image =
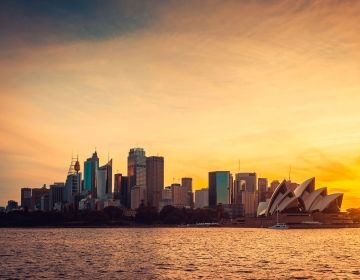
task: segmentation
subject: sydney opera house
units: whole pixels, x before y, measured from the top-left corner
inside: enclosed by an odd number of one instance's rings
[[[275,190],[270,199],[265,202],[261,202],[258,207],[257,214],[258,217],[269,217],[277,213],[286,214],[296,214],[333,213],[339,213],[340,211],[343,197],[343,193],[336,193],[328,195],[327,192],[327,188],[323,188],[315,189],[315,178],[310,178],[297,187],[294,191],[288,188],[285,180],[281,183],[278,186]]]

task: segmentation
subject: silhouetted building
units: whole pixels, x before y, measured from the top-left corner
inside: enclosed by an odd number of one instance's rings
[[[213,172],[209,172],[209,207],[215,208],[218,204],[228,204],[229,198],[229,191],[232,184],[232,177],[229,171],[215,171]]]
[[[171,186],[167,186],[169,187],[165,187],[162,191],[162,198],[160,202],[159,210],[160,212],[162,208],[169,205],[173,205],[172,195],[172,191]]]
[[[49,193],[46,193],[42,195],[41,200],[41,211],[49,211],[50,207]]]
[[[154,207],[159,209],[160,205],[160,201],[162,198],[162,191],[164,187],[164,158],[157,156],[146,157],[146,185],[147,201],[147,205]]]
[[[7,212],[12,211],[18,209],[18,202],[17,202],[13,200],[9,200],[7,204],[6,210]]]
[[[258,178],[258,202],[265,202],[266,200],[267,190],[268,186],[268,182],[267,178]]]
[[[45,185],[41,188],[33,188],[32,191],[32,209],[35,210],[41,210],[41,199],[42,195],[43,195],[49,192],[49,189],[46,188],[46,185]]]
[[[56,204],[61,205],[64,201],[64,190],[65,186],[64,183],[55,183],[52,185],[50,185],[49,202],[49,209],[53,211],[54,207]]]
[[[208,207],[209,205],[209,192],[208,188],[202,188],[204,189],[196,190],[195,193],[195,208],[201,208]]]
[[[32,207],[31,196],[31,188],[21,188],[21,207],[25,210],[30,210]]]
[[[137,209],[142,202],[146,203],[146,158],[144,149],[140,148],[133,148],[129,150],[128,161],[128,201],[131,204],[127,206],[133,209]]]
[[[99,167],[99,159],[97,155],[97,152],[95,151],[92,156],[92,157],[87,159],[84,163],[84,190],[91,194],[93,198],[97,198],[97,189],[96,174]]]
[[[121,204],[121,206],[125,207],[128,205],[127,198],[128,181],[128,177],[126,176],[122,176],[122,174],[120,173],[118,173],[114,175],[114,199],[119,199]]]

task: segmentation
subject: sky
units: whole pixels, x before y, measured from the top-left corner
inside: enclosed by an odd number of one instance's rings
[[[100,157],[100,164],[105,164],[109,155],[113,159],[114,171],[126,174],[127,153],[131,147],[143,147],[148,155],[161,155],[165,157],[165,183],[178,182],[180,177],[192,177],[195,189],[207,187],[208,171],[221,170],[257,172],[258,177],[265,177],[270,180],[288,178],[291,165],[291,180],[300,183],[310,177],[316,177],[316,187],[328,186],[329,193],[344,192],[343,209],[360,205],[360,1],[336,0],[318,1],[259,1],[108,1],[82,0],[78,1],[4,0],[0,4],[0,205],[5,205],[9,199],[20,200],[20,187],[37,187],[65,180],[72,156],[77,154],[81,163],[96,149]]]

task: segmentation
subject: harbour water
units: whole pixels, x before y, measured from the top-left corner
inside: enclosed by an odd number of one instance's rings
[[[215,228],[71,228],[67,229],[0,229],[0,279],[21,279],[25,278],[40,279],[76,278],[81,279],[360,279],[360,229],[314,229],[277,231],[269,229]]]

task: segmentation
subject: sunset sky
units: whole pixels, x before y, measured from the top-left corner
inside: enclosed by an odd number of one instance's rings
[[[360,1],[270,1],[88,1],[6,1],[0,1],[0,204],[4,207],[9,199],[20,200],[20,187],[37,187],[57,181],[65,181],[72,154],[78,154],[81,162],[90,157],[96,146],[102,165],[107,161],[108,152],[114,161],[114,172],[126,173],[126,162],[129,149],[133,147],[143,147],[148,155],[161,155],[165,157],[165,181],[168,185],[184,176],[193,177],[195,189],[207,186],[208,172],[214,170],[238,171],[239,159],[241,171],[256,171],[259,177],[266,177],[270,180],[288,178],[289,166],[292,165],[291,179],[297,183],[315,175],[317,187],[327,186],[330,192],[345,192],[343,208],[360,207]]]

